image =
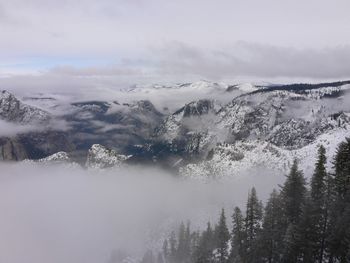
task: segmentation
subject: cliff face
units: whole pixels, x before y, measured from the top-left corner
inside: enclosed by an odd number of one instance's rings
[[[66,134],[62,132],[48,131],[49,132],[38,133],[34,133],[18,135],[13,137],[4,137],[0,138],[0,160],[9,161],[18,161],[26,159],[39,159],[60,151],[72,152],[75,148],[74,144],[68,139]]]
[[[345,82],[311,85],[264,86],[244,85],[236,85],[228,89],[216,88],[217,84],[203,83],[196,85],[184,85],[172,87],[156,87],[146,89],[147,94],[153,94],[150,100],[140,100],[124,102],[115,97],[105,101],[90,101],[70,102],[66,105],[52,97],[49,108],[41,105],[36,107],[25,104],[7,92],[0,92],[0,120],[13,124],[40,128],[39,131],[19,133],[13,136],[0,137],[0,160],[40,159],[61,151],[74,152],[72,156],[85,160],[87,152],[90,148],[88,165],[106,167],[125,159],[121,156],[129,156],[127,163],[155,163],[181,171],[185,174],[204,174],[209,171],[216,174],[234,174],[252,165],[271,166],[274,170],[280,163],[288,163],[295,157],[305,159],[307,152],[316,153],[317,144],[328,145],[331,153],[340,141],[350,136],[350,84]],[[165,98],[155,97],[156,93],[177,95],[184,102],[177,110],[160,112],[152,104]],[[189,100],[183,95],[186,89],[199,91],[201,99]],[[69,128],[66,132],[55,129],[59,125],[58,118],[62,118]],[[64,106],[59,115],[49,114],[58,106]],[[92,145],[103,145],[115,151],[108,151]],[[315,155],[307,159],[311,163]],[[126,91],[131,97],[133,91]],[[222,96],[229,97],[221,101]],[[206,98],[201,98],[203,92]]]
[[[0,118],[3,122],[3,125],[7,123],[11,124],[11,129],[18,127],[20,129],[14,129],[12,136],[10,130],[3,136],[0,135],[0,160],[11,161],[15,161],[27,159],[38,159],[62,150],[67,151],[71,151],[74,149],[74,145],[68,140],[68,135],[61,131],[56,131],[50,128],[50,121],[54,122],[53,116],[46,111],[33,106],[28,105],[19,100],[12,94],[6,91],[0,91]]]
[[[11,122],[22,124],[32,124],[37,123],[43,124],[48,122],[51,117],[49,113],[43,110],[23,103],[19,100],[12,94],[5,90],[0,92],[0,119]]]
[[[23,160],[28,158],[27,150],[26,150],[24,146],[18,139],[14,138],[13,139],[9,138],[0,138],[0,160],[8,161],[12,161]]]

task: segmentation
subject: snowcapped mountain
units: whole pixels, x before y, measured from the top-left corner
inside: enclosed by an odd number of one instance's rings
[[[94,144],[88,151],[85,163],[82,166],[89,169],[94,169],[113,168],[111,167],[117,168],[122,166],[131,156],[127,156],[125,155],[119,154],[114,150],[103,146],[98,144]],[[69,153],[62,151],[53,154],[41,159],[33,160],[26,159],[24,162],[36,163],[45,165],[50,164],[62,164],[68,167],[78,167],[79,165]]]
[[[51,117],[49,113],[45,111],[40,109],[23,103],[19,100],[12,94],[7,91],[3,90],[4,91],[0,91],[0,119],[10,122],[14,122],[23,124],[34,123],[44,123],[48,122]]]
[[[73,156],[80,155],[81,164],[88,152],[86,166],[100,168],[118,165],[127,159],[129,163],[156,163],[179,171],[186,176],[191,176],[214,174],[219,176],[238,173],[254,166],[263,166],[285,172],[294,157],[304,160],[306,169],[312,163],[317,147],[320,143],[327,145],[329,156],[334,153],[337,144],[349,134],[350,114],[350,81],[318,84],[260,85],[247,83],[232,85],[202,81],[189,84],[137,86],[120,91],[118,96],[113,96],[108,100],[60,101],[57,96],[49,104],[45,98],[42,104],[44,110],[23,103],[7,92],[2,92],[0,108],[1,118],[11,122],[41,123],[47,120],[64,120],[68,128],[63,132],[55,132],[61,139],[52,136],[53,132],[46,134],[42,133],[26,134],[25,144],[21,136],[0,139],[4,159],[41,158],[54,153],[54,148],[59,151],[74,152]],[[45,150],[35,150],[37,154],[29,154],[35,145],[45,145]],[[65,155],[60,154],[51,158],[65,159]],[[69,144],[68,151],[57,146]],[[70,143],[64,142],[64,138],[70,138]]]
[[[207,159],[199,162],[189,164],[180,168],[180,172],[183,176],[198,179],[203,179],[218,178],[228,176],[237,176],[247,171],[260,167],[262,172],[272,170],[277,171],[283,174],[287,174],[295,157],[299,162],[300,166],[307,176],[311,175],[313,171],[318,147],[322,145],[326,148],[328,159],[328,168],[332,170],[332,158],[335,154],[338,144],[343,141],[345,137],[349,137],[350,133],[350,124],[345,127],[341,127],[325,133],[321,135],[313,142],[301,148],[291,150],[279,147],[269,142],[260,140],[253,140],[239,141],[233,144],[225,143],[217,145],[209,154]]]
[[[165,119],[155,132],[155,141],[160,140],[164,142],[167,147],[163,147],[160,152],[163,156],[165,151],[169,150],[170,155],[177,153],[179,163],[186,165],[180,169],[184,175],[195,174],[236,174],[241,170],[254,166],[265,165],[275,169],[286,171],[293,157],[306,159],[300,152],[314,144],[313,152],[308,155],[314,156],[318,140],[332,145],[332,154],[338,142],[331,140],[332,136],[343,139],[350,134],[349,128],[350,118],[349,89],[350,85],[346,82],[336,86],[332,83],[313,86],[308,85],[282,86],[275,86],[256,89],[236,97],[229,103],[220,107],[214,107],[213,101],[201,100],[190,103]],[[178,163],[173,156],[172,163]],[[228,163],[235,163],[235,165],[225,165]],[[279,156],[284,156],[282,161]],[[323,135],[327,139],[321,139]]]
[[[86,150],[90,148],[92,144],[100,144],[116,148],[121,151],[131,145],[143,143],[145,139],[149,137],[161,120],[163,116],[154,106],[151,102],[146,100],[134,101],[127,103],[114,101],[88,101],[72,103],[70,113],[63,116],[66,121],[70,124],[71,128],[70,133],[73,140],[79,149]]]
[[[21,160],[29,158],[34,159],[41,158],[62,150],[71,151],[75,148],[70,142],[60,126],[62,124],[61,120],[57,119],[47,111],[24,103],[8,91],[0,91],[0,160]]]
[[[95,145],[92,145],[91,149],[89,149],[86,163],[86,167],[90,169],[98,169],[110,167],[118,167],[122,165],[130,156],[127,156],[119,154],[115,151],[98,144],[93,144]]]

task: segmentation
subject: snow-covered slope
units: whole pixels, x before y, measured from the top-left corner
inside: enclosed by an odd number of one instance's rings
[[[0,119],[10,122],[14,122],[23,124],[34,123],[42,123],[47,122],[50,118],[50,114],[45,111],[35,107],[33,107],[23,103],[19,100],[12,94],[7,91],[3,90],[4,91],[0,91]]]
[[[264,166],[268,168],[285,172],[294,157],[306,160],[307,154],[313,160],[317,151],[316,146],[321,142],[330,145],[330,158],[334,152],[339,142],[349,135],[350,119],[350,106],[349,85],[333,86],[328,87],[324,85],[320,88],[301,89],[298,84],[298,89],[290,90],[285,88],[268,90],[260,89],[238,96],[229,103],[220,107],[206,107],[211,103],[201,100],[190,103],[165,119],[156,131],[155,137],[169,144],[168,148],[172,150],[171,155],[178,151],[180,163],[188,164],[181,168],[181,173],[187,176],[212,175],[231,175],[256,166]],[[304,168],[308,173],[314,162],[305,162]],[[186,106],[191,109],[186,111]],[[161,153],[164,155],[164,149]]]
[[[230,85],[205,81],[184,84],[136,86],[111,93],[107,100],[70,100],[59,95],[41,94],[40,98],[27,97],[27,102],[41,101],[43,106],[51,107],[46,111],[24,104],[7,92],[2,92],[0,98],[0,117],[15,122],[39,122],[52,118],[52,112],[61,112],[60,117],[66,121],[68,129],[65,135],[71,139],[77,152],[85,152],[90,149],[87,166],[106,167],[118,165],[128,156],[132,155],[130,162],[160,163],[172,167],[182,167],[181,172],[186,175],[203,173],[228,174],[237,173],[245,167],[264,165],[280,170],[282,162],[287,167],[292,157],[299,156],[300,150],[312,148],[311,158],[316,154],[313,147],[325,138],[340,138],[336,141],[324,140],[334,148],[339,141],[348,134],[350,119],[350,82],[323,83],[311,85],[307,84],[276,85],[268,84],[261,85],[248,83]],[[30,142],[24,141],[0,141],[0,149],[7,149],[6,157],[17,150],[13,147],[18,142],[24,150],[29,145],[31,149],[40,139],[41,149],[35,150],[36,158],[41,158],[48,152],[52,155],[52,150],[60,140],[51,140],[46,144],[40,137],[33,135]],[[27,151],[18,159],[28,158]],[[104,145],[114,150],[108,150],[96,144]],[[61,104],[61,99],[65,101],[66,105]]]
[[[86,167],[90,169],[98,169],[110,167],[118,167],[122,165],[124,161],[131,157],[130,156],[122,155],[119,154],[115,151],[98,144],[94,144],[88,152],[88,154],[86,163]]]
[[[283,174],[287,174],[295,157],[298,160],[301,168],[308,177],[312,174],[316,157],[318,147],[322,145],[326,148],[328,160],[328,168],[332,170],[332,159],[336,151],[338,144],[344,140],[344,138],[350,136],[350,126],[336,129],[321,135],[313,142],[301,148],[292,150],[281,148],[269,142],[258,140],[239,141],[232,144],[221,144],[214,148],[210,154],[210,160],[204,160],[200,162],[186,165],[180,169],[180,173],[184,176],[194,178],[203,179],[228,176],[237,176],[247,171],[260,167],[262,172],[269,170],[277,171]]]
[[[39,162],[71,162],[71,158],[70,158],[68,153],[64,152],[61,151],[44,158],[37,160]]]

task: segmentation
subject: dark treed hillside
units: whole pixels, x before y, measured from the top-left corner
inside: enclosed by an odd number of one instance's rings
[[[323,88],[328,87],[339,87],[345,85],[350,84],[350,80],[346,80],[348,81],[341,81],[325,83],[310,84],[308,83],[299,83],[283,85],[275,85],[269,86],[265,88],[254,91],[251,93],[258,93],[263,92],[276,91],[280,90],[281,91],[293,91],[299,93],[301,93],[306,90],[310,90]]]

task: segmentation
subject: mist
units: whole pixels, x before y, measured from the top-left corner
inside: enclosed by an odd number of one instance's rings
[[[284,181],[284,176],[275,174],[267,170],[251,171],[235,177],[220,180],[204,181],[177,178],[164,171],[142,167],[98,171],[60,165],[41,165],[30,163],[4,164],[0,165],[0,244],[1,249],[0,262],[20,263],[24,262],[31,263],[39,262],[52,263],[86,263],[107,262],[115,251],[120,250],[137,259],[147,249],[159,249],[164,238],[182,221],[190,220],[193,229],[202,229],[208,220],[216,222],[221,207],[226,207],[228,215],[232,213],[233,207],[237,205],[244,209],[248,191],[252,186],[256,187],[260,198],[265,200],[272,189]]]
[[[14,136],[12,135],[23,133],[37,131],[43,129],[33,126],[35,125],[23,125],[7,122],[3,120],[0,120],[0,136]]]

